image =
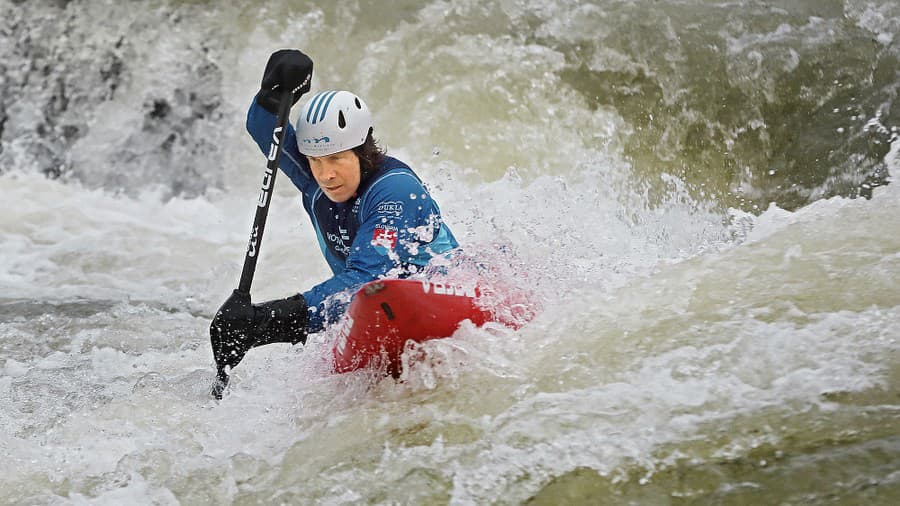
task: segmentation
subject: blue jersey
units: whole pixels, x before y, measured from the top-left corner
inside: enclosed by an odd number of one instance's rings
[[[303,205],[314,227],[320,248],[334,276],[303,293],[310,310],[309,331],[314,332],[321,330],[326,322],[334,321],[346,309],[346,302],[328,301],[329,297],[381,277],[405,277],[425,266],[434,255],[446,253],[459,245],[442,219],[439,208],[412,169],[397,159],[386,156],[377,169],[362,180],[355,196],[343,203],[335,203],[327,198],[313,177],[307,159],[298,151],[295,130],[291,125],[287,125],[279,167],[302,193]],[[268,154],[276,117],[258,105],[254,99],[247,116],[247,129],[264,154]]]

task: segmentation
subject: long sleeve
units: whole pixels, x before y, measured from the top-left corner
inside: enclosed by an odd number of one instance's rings
[[[296,187],[307,196],[311,196],[317,188],[317,184],[311,176],[306,158],[298,151],[295,128],[288,122],[283,143],[283,149],[279,164],[280,168],[291,180]],[[261,150],[264,155],[268,155],[277,118],[275,115],[261,107],[254,98],[248,111],[246,123],[246,129]]]

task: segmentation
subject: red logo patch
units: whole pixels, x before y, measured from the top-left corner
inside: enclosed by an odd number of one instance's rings
[[[372,242],[374,246],[380,246],[392,250],[395,248],[397,241],[397,230],[391,228],[381,227],[376,227],[374,231]]]

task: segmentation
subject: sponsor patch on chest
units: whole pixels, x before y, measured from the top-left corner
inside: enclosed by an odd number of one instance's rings
[[[377,208],[376,213],[380,215],[393,216],[399,216],[403,214],[403,201],[388,201],[379,203]]]

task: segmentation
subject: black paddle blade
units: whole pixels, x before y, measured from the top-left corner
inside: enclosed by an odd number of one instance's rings
[[[252,345],[253,339],[249,336],[253,323],[254,312],[249,294],[235,289],[231,295],[220,308],[211,322],[209,331],[212,350],[217,369],[216,383],[212,386],[211,395],[220,400],[229,380],[226,369],[232,369],[238,365]]]
[[[216,400],[221,400],[225,389],[227,388],[229,381],[229,377],[227,373],[223,370],[218,370],[216,379],[214,383],[211,388],[211,394]]]

